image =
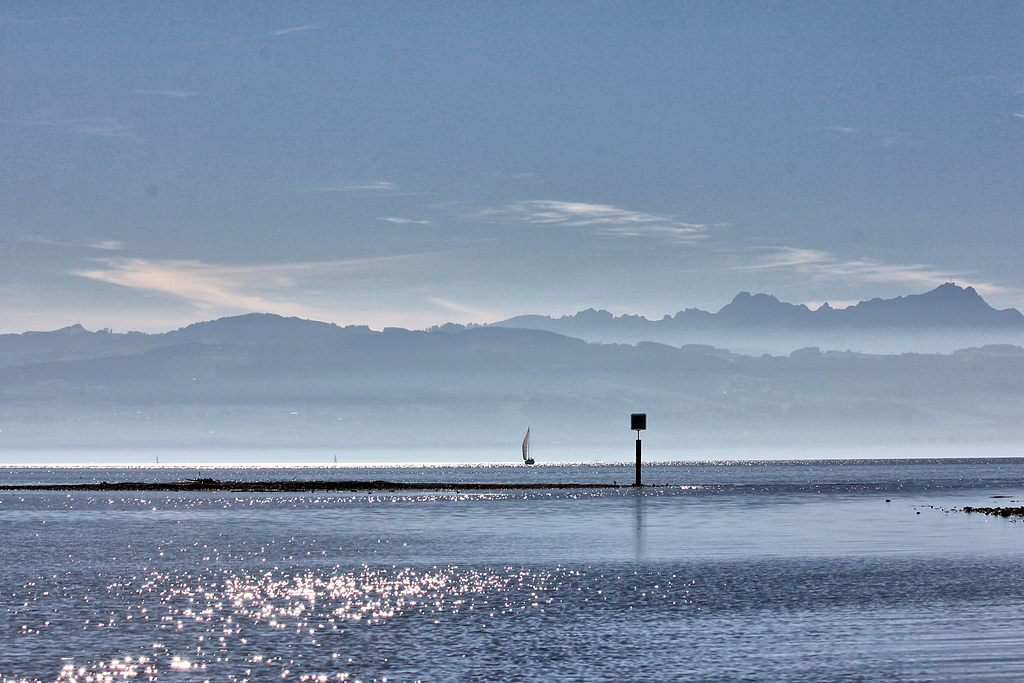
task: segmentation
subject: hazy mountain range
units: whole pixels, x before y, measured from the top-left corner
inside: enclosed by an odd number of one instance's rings
[[[839,310],[826,303],[816,310],[782,301],[771,295],[742,292],[716,313],[690,308],[659,320],[652,320],[636,315],[613,316],[609,311],[591,309],[559,318],[535,315],[519,316],[494,324],[498,326],[546,330],[596,342],[631,343],[654,341],[675,345],[702,343],[746,353],[786,353],[805,346],[884,353],[911,351],[951,351],[971,345],[1024,342],[1024,315],[1015,309],[995,310],[971,287],[962,288],[952,283],[946,283],[927,293],[887,299],[873,299]]]
[[[946,354],[914,353],[882,355],[806,348],[784,355],[753,356],[701,345],[600,344],[542,330],[506,327],[445,325],[425,331],[348,327],[265,314],[252,314],[196,324],[165,334],[90,332],[77,325],[51,332],[0,335],[0,448],[97,446],[168,447],[283,446],[344,448],[348,446],[508,447],[512,456],[526,426],[533,426],[537,451],[587,445],[602,459],[632,457],[628,413],[641,410],[649,414],[648,441],[665,448],[714,444],[1017,440],[1024,436],[1024,352],[1019,345],[986,346]],[[1015,333],[1022,325],[1019,312],[991,310],[972,290],[946,285],[928,294],[853,306],[842,326],[891,327],[897,311],[915,321],[942,321],[948,331],[972,332],[987,327]],[[809,315],[833,315],[779,302],[772,297],[741,295],[718,314],[686,313],[651,325],[683,319],[762,330],[792,328]],[[599,320],[614,326],[631,321],[598,314]],[[576,321],[592,317],[586,313],[559,320]]]

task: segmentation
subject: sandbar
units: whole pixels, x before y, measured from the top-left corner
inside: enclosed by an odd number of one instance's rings
[[[40,484],[0,485],[0,491],[52,491],[56,492],[91,491],[101,492],[122,491],[173,491],[186,492],[214,491],[249,492],[294,492],[339,491],[361,492],[378,491],[456,491],[598,489],[637,488],[633,485],[589,483],[476,483],[434,482],[395,482],[382,480],[366,481],[328,481],[322,480],[300,481],[225,481],[209,478],[201,478],[175,482],[111,482],[68,484]]]

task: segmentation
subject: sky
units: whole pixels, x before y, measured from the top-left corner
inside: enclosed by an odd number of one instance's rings
[[[159,332],[225,316],[260,311],[346,324],[419,328],[449,322],[487,324],[521,314],[566,315],[589,307],[656,318],[689,308],[717,311],[741,291],[769,293],[790,302],[841,307],[865,299],[921,293],[950,280],[975,287],[996,308],[1024,306],[1024,2],[974,2],[530,2],[50,2],[9,0],[0,7],[0,333],[55,329],[78,322],[90,329]]]

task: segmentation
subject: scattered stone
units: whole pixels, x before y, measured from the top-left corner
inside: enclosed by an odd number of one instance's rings
[[[1013,516],[1016,517],[1024,517],[1024,506],[1016,507],[978,507],[966,506],[961,509],[966,513],[977,513],[996,516],[1007,517]]]

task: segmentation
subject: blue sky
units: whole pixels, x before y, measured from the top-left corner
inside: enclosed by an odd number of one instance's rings
[[[260,311],[351,324],[418,328],[445,322],[490,322],[525,313],[567,314],[591,307],[658,318],[691,306],[716,311],[742,289],[812,306],[923,292],[947,280],[973,285],[995,306],[1024,308],[1024,4],[1017,2],[376,2],[66,3],[14,1],[0,10],[0,332],[51,329],[78,322],[92,329],[162,331],[221,316]]]

